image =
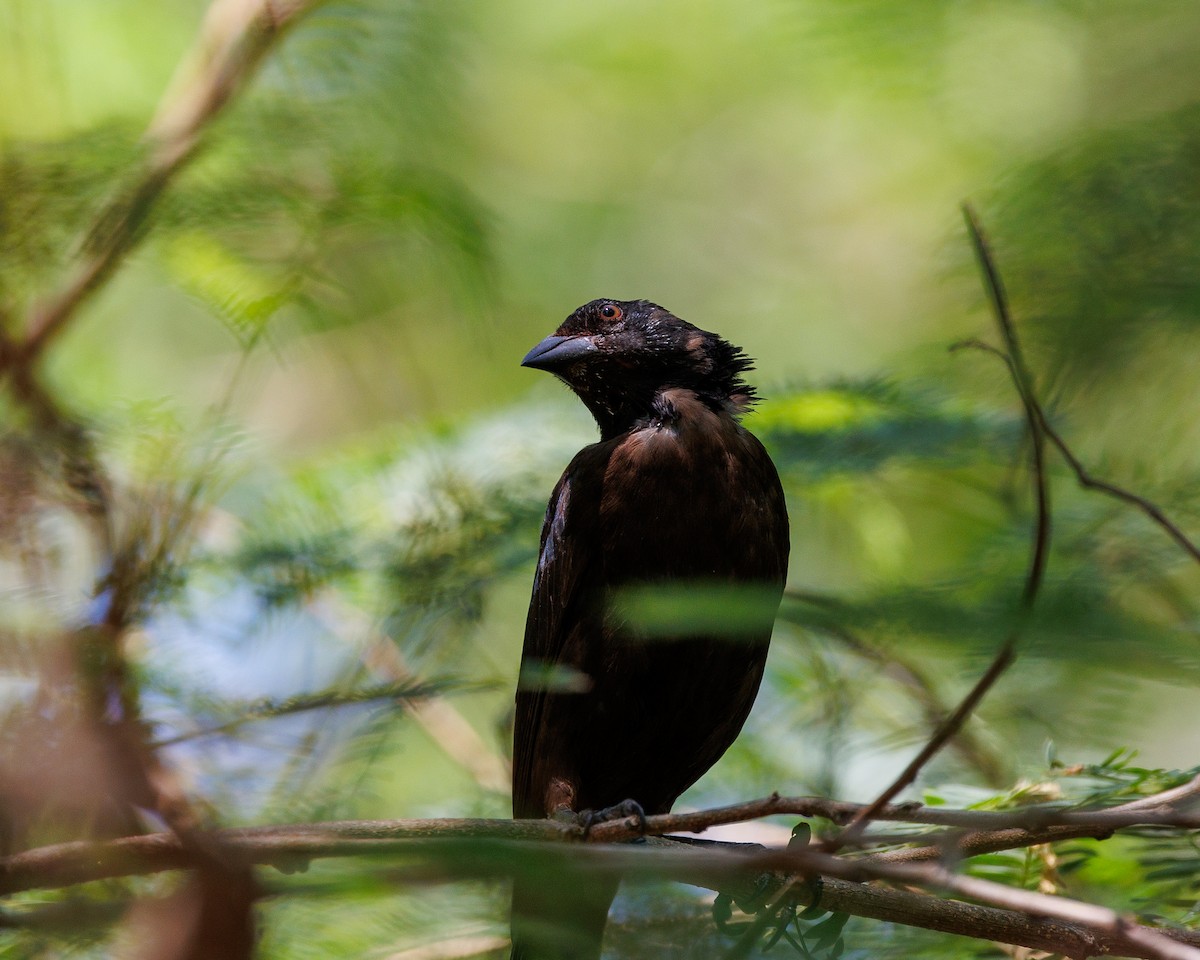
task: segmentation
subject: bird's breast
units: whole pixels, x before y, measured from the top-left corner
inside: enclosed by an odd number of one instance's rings
[[[714,411],[688,391],[678,391],[668,398],[675,416],[627,433],[617,444],[606,466],[599,518],[608,577],[613,581],[706,577],[776,580],[777,552],[771,545],[783,507],[777,476],[761,444],[727,413]]]

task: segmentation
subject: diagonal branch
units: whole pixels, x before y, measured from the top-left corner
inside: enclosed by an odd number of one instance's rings
[[[1064,458],[1074,473],[1080,485],[1085,488],[1098,490],[1139,508],[1169,535],[1183,549],[1196,561],[1200,563],[1200,548],[1150,500],[1107,481],[1095,477],[1089,473],[1049,422],[1041,407],[1037,406],[1037,414],[1044,434]]]
[[[394,682],[373,685],[365,688],[347,690],[335,689],[300,695],[280,700],[268,698],[252,702],[225,706],[225,710],[236,711],[237,715],[223,722],[155,741],[151,746],[156,749],[173,746],[194,740],[233,732],[253,722],[279,718],[317,710],[385,703],[401,704],[410,709],[419,703],[452,691],[477,690],[490,688],[487,683],[469,683],[448,679],[443,680]]]
[[[854,632],[839,625],[828,623],[820,629],[838,641],[850,652],[863,659],[880,666],[905,688],[922,713],[925,725],[935,730],[946,714],[947,710],[930,679],[917,665],[899,656],[893,651],[879,649]],[[960,728],[952,737],[951,746],[957,749],[964,760],[978,771],[988,784],[998,787],[1006,783],[1003,764],[995,752],[990,750],[966,728]]]
[[[273,48],[285,32],[321,0],[214,0],[207,12],[197,41],[144,135],[146,159],[135,184],[106,205],[79,244],[80,254],[61,288],[33,309],[22,343],[7,362],[31,367],[54,337],[61,333],[83,302],[106,282],[142,235],[142,227],[162,193],[195,154],[208,127],[251,78],[267,53]]]
[[[1023,405],[1031,439],[1031,456],[1036,508],[1031,556],[1022,597],[1022,622],[1030,612],[1042,585],[1049,551],[1051,528],[1049,492],[1045,466],[1045,433],[1036,400],[1031,376],[1025,364],[1009,308],[1006,292],[982,227],[972,207],[964,203],[963,212],[970,238],[984,275],[995,318],[1005,344],[1015,383]],[[1022,624],[1018,623],[995,656],[991,664],[954,711],[940,725],[925,745],[891,784],[838,835],[826,841],[826,849],[833,851],[858,839],[875,813],[914,781],[924,767],[962,727],[985,696],[1016,659],[1016,647]]]
[[[410,715],[430,738],[453,761],[463,767],[480,786],[489,792],[506,793],[510,789],[511,771],[507,763],[476,731],[470,722],[444,697],[432,697],[409,704]],[[348,645],[360,649],[363,664],[373,672],[399,684],[418,682],[396,642],[384,634],[359,611],[330,594],[314,599],[308,608],[331,632],[345,639]],[[360,641],[361,636],[369,639],[365,647]]]
[[[1075,475],[1078,482],[1083,488],[1097,490],[1138,508],[1173,539],[1176,543],[1196,561],[1200,563],[1200,548],[1154,503],[1147,498],[1091,474],[1070,448],[1052,424],[1035,396],[1030,397],[1043,434],[1058,451]],[[1010,355],[986,342],[975,339],[968,339],[952,345],[952,350],[967,348],[975,349],[994,355],[1007,365],[1014,380],[1019,376]]]
[[[148,574],[144,543],[123,551],[115,546],[105,480],[86,431],[66,415],[38,379],[37,361],[89,297],[108,280],[143,235],[145,225],[159,197],[197,151],[210,124],[245,85],[281,35],[320,0],[212,0],[194,46],[144,136],[145,155],[139,169],[131,171],[132,186],[105,205],[79,243],[62,285],[32,309],[22,332],[0,315],[0,373],[9,372],[9,388],[43,439],[50,439],[66,460],[64,472],[87,501],[107,570],[100,583],[88,624],[72,633],[83,710],[101,748],[103,766],[111,776],[113,797],[124,810],[136,806],[155,811],[173,831],[173,840],[193,871],[174,904],[159,904],[157,924],[173,924],[176,911],[195,911],[195,930],[181,925],[175,942],[154,957],[250,957],[254,941],[254,905],[259,895],[253,872],[200,827],[202,820],[173,775],[148,746],[136,682],[123,649],[127,632],[137,615]],[[152,547],[173,547],[194,517],[195,488],[174,509]]]

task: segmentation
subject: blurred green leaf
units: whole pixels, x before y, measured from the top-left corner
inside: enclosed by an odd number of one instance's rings
[[[610,601],[612,610],[639,638],[653,639],[702,635],[708,632],[718,635],[760,637],[771,628],[778,599],[778,589],[769,585],[760,586],[698,581],[694,582],[671,582],[629,586],[621,589],[612,596]]]

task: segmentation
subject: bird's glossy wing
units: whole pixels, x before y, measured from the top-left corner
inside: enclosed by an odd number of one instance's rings
[[[588,678],[578,675],[573,638],[597,584],[596,569],[599,563],[600,535],[598,523],[600,492],[612,444],[595,444],[584,449],[574,458],[552,493],[543,525],[539,558],[526,625],[514,724],[513,789],[514,814],[519,817],[545,817],[543,790],[535,771],[551,758],[538,755],[549,747],[538,741],[546,699],[552,690]]]

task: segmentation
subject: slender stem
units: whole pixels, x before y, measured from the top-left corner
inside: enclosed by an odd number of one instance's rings
[[[922,769],[960,730],[985,696],[1016,659],[1016,647],[1025,620],[1031,611],[1043,583],[1051,537],[1051,517],[1049,491],[1045,463],[1045,434],[1030,373],[1026,368],[1002,281],[978,217],[968,203],[963,205],[963,211],[969,235],[982,269],[995,318],[1006,346],[1010,369],[1024,409],[1031,440],[1031,462],[1036,506],[1030,562],[1022,595],[1022,618],[998,651],[989,667],[955,709],[941,724],[918,753],[888,787],[838,835],[827,840],[825,846],[831,852],[848,843],[856,842],[877,812],[917,779]]]

